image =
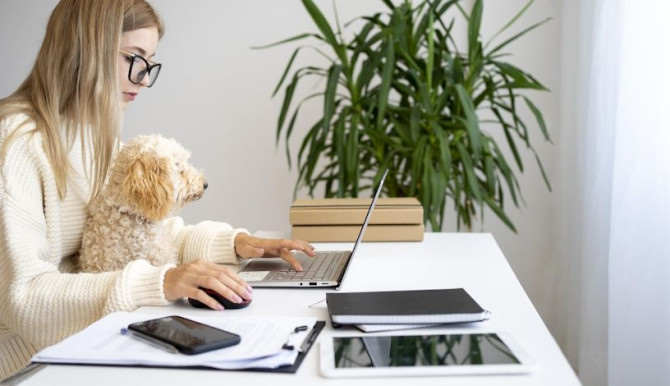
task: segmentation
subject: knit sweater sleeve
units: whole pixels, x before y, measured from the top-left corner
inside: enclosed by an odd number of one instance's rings
[[[36,350],[56,342],[84,328],[108,312],[120,310],[132,310],[142,305],[166,304],[162,286],[162,276],[170,266],[154,267],[144,261],[137,261],[130,264],[122,271],[94,274],[61,272],[59,268],[64,258],[61,246],[64,219],[60,217],[58,196],[49,165],[37,136],[23,135],[12,142],[1,165],[0,176],[0,335],[10,334],[19,337]]]
[[[235,250],[234,241],[237,234],[242,233],[250,233],[246,230],[240,228],[236,229],[225,223],[212,221],[204,221],[194,225],[185,225],[182,217],[173,217],[166,221],[172,232],[174,241],[177,246],[179,259],[181,263],[187,263],[202,258],[216,263],[237,264],[238,260]]]

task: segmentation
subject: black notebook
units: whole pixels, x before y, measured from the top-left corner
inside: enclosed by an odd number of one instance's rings
[[[375,292],[326,293],[326,300],[329,314],[333,325],[356,324],[433,324],[471,322],[488,319],[490,313],[484,309],[462,288],[448,289]]]

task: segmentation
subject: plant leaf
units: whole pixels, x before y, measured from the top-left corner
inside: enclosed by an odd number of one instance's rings
[[[323,107],[324,115],[323,128],[325,132],[328,128],[335,110],[335,98],[337,90],[339,77],[342,67],[339,65],[335,65],[330,67],[328,74],[327,84],[326,89],[324,95],[324,103]]]
[[[276,143],[278,143],[282,128],[289,108],[292,100],[299,77],[296,72],[290,84],[285,88],[285,94],[280,113],[277,126],[276,137]]]
[[[468,30],[469,57],[472,62],[473,57],[474,58],[479,55],[477,51],[481,52],[481,44],[479,41],[479,35],[481,27],[482,19],[483,8],[483,4],[482,0],[475,0],[472,10],[469,17]]]
[[[317,26],[323,35],[324,39],[333,49],[343,63],[346,64],[347,60],[346,54],[342,46],[338,41],[330,25],[322,13],[312,0],[301,0],[304,6],[314,22]]]
[[[310,37],[320,38],[321,37],[317,35],[312,33],[303,33],[277,42],[265,45],[259,46],[253,46],[250,48],[255,50],[260,49],[264,49],[281,45],[291,42],[301,40]]]
[[[549,191],[552,191],[552,188],[548,178],[545,171],[538,154],[537,153],[534,148],[531,148],[531,152],[532,151],[534,155],[539,168],[543,177],[543,179]]]
[[[523,98],[536,119],[545,139],[550,142],[551,142],[549,134],[543,117],[540,111],[528,98],[524,96]]]
[[[547,18],[542,21],[534,24],[518,33],[501,43],[490,51],[488,52],[488,56],[492,55],[499,51],[506,46],[519,38],[527,33],[551,20],[551,18]]]
[[[272,93],[272,97],[274,97],[277,93],[281,87],[284,82],[285,79],[288,74],[293,63],[298,53],[302,47],[297,47],[299,48],[295,49],[290,58],[280,79]]]
[[[495,201],[488,197],[484,197],[484,200],[486,203],[493,211],[514,233],[518,233],[516,228],[509,217],[505,213]]]
[[[481,150],[481,143],[479,126],[477,117],[474,106],[471,101],[470,97],[461,84],[457,84],[456,89],[459,101],[465,116],[464,120],[460,117],[456,117],[461,121],[462,121],[467,131],[470,141],[470,148],[473,152],[474,158],[477,159],[480,157]]]
[[[392,40],[390,40],[386,45],[386,51],[384,67],[383,68],[380,89],[377,101],[378,105],[377,120],[376,124],[378,131],[381,127],[384,116],[392,81],[393,69],[395,65],[395,54]]]
[[[465,180],[470,189],[465,191],[470,192],[477,200],[481,200],[482,196],[478,182],[475,172],[475,168],[469,152],[467,150],[460,142],[456,142],[456,146],[463,162],[463,170],[466,176]]]
[[[534,2],[536,0],[529,0],[523,8],[507,23],[497,32],[496,32],[486,44],[487,47],[493,40],[510,27],[525,13]]]

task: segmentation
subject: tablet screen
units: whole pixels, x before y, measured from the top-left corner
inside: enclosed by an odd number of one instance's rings
[[[446,366],[520,364],[519,360],[512,351],[496,333],[487,334],[462,334],[395,336],[333,337],[334,364],[336,368],[393,367],[429,367]]]

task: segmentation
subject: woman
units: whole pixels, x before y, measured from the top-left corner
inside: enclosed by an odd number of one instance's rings
[[[123,109],[156,80],[161,67],[152,61],[163,30],[162,22],[150,5],[143,0],[61,0],[51,15],[42,46],[30,75],[14,93],[0,102],[0,381],[22,369],[35,352],[76,332],[108,313],[122,310],[129,311],[145,305],[163,305],[184,297],[194,298],[214,309],[221,309],[220,304],[204,293],[199,287],[211,288],[234,302],[252,298],[251,287],[228,268],[215,263],[235,263],[239,257],[281,256],[297,270],[302,269],[290,250],[301,250],[313,257],[313,249],[306,241],[261,239],[223,223],[208,222],[186,227],[179,218],[173,219],[175,240],[180,252],[180,264],[155,267],[142,260],[131,261],[122,271],[93,274],[76,272],[74,259],[81,242],[86,205],[100,191],[119,143]]]

